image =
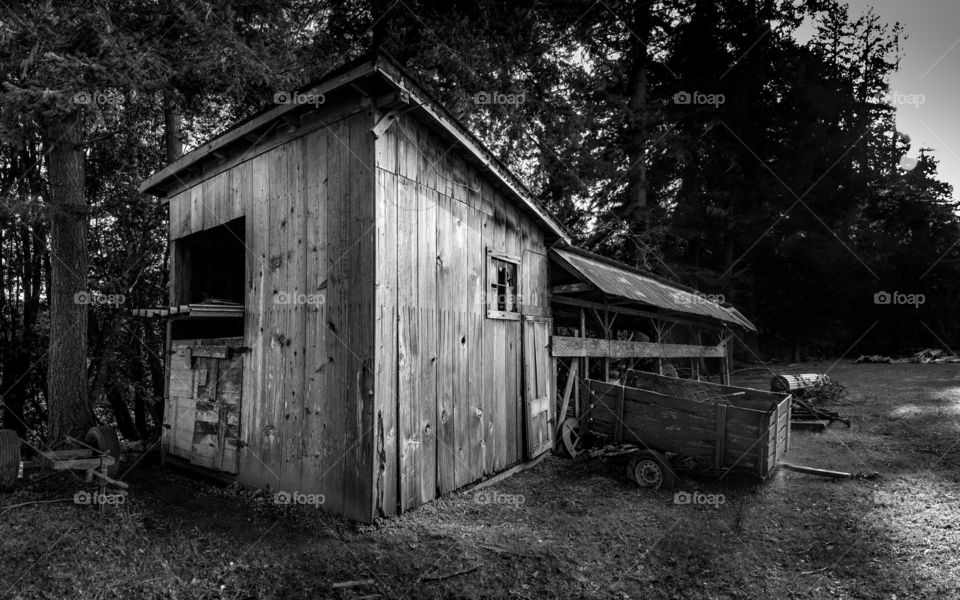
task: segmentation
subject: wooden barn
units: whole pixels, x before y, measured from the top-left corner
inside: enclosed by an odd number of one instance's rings
[[[143,315],[168,317],[168,377],[163,452],[168,461],[192,465],[249,486],[322,496],[325,509],[363,521],[408,510],[440,495],[532,458],[550,448],[556,424],[549,293],[549,246],[570,242],[562,229],[488,150],[387,56],[373,55],[352,62],[317,83],[190,152],[146,180],[140,190],[159,196],[169,205],[170,273],[169,306]]]

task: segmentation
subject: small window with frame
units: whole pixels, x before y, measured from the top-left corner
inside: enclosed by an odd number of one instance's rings
[[[488,249],[487,254],[487,318],[497,319],[520,320],[519,294],[519,276],[520,258],[494,250]]]

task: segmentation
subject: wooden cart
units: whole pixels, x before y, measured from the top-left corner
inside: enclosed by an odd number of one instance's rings
[[[96,482],[103,486],[108,484],[124,489],[128,487],[126,483],[116,480],[119,468],[121,446],[115,430],[108,426],[97,426],[90,429],[82,441],[68,436],[64,442],[64,447],[53,450],[43,450],[34,448],[26,441],[18,437],[14,430],[0,430],[0,492],[8,492],[13,490],[22,472],[34,468],[49,468],[55,470],[81,471],[85,473],[87,482]],[[27,446],[34,451],[33,460],[23,461],[21,446]]]
[[[677,470],[711,471],[722,473],[733,471],[749,473],[763,479],[770,475],[789,446],[791,400],[789,395],[746,388],[682,379],[629,370],[625,385],[586,379],[581,382],[581,396],[588,399],[585,410],[578,419],[581,432],[606,441],[633,452],[627,475],[643,487],[671,487]]]

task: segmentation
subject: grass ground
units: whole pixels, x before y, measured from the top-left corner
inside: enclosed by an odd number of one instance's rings
[[[672,492],[641,491],[626,481],[620,468],[608,462],[549,458],[535,468],[476,494],[454,494],[406,515],[371,526],[357,526],[309,508],[278,508],[267,498],[197,480],[148,465],[130,473],[131,492],[125,505],[98,510],[71,502],[79,484],[67,476],[45,477],[0,498],[0,598],[582,598],[786,598],[941,599],[960,598],[960,447],[960,365],[837,365],[829,373],[851,390],[849,401],[833,408],[854,418],[851,430],[837,424],[823,434],[793,432],[791,462],[855,472],[879,472],[881,477],[836,482],[782,470],[764,484],[727,477],[721,480],[681,478],[676,490],[725,496],[720,506],[675,505]],[[766,390],[769,374],[759,373],[736,381]],[[799,371],[814,372],[831,368],[828,363],[803,365]],[[334,589],[334,582],[367,581],[357,587]]]

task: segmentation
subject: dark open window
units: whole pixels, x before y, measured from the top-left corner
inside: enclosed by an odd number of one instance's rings
[[[187,246],[188,259],[189,287],[185,291],[188,297],[188,302],[195,303],[217,300],[243,304],[245,288],[245,262],[247,250],[244,243],[244,219],[240,218],[222,225],[184,238]]]
[[[248,254],[244,239],[245,232],[244,217],[173,241],[176,262],[173,305],[244,305],[246,288],[245,266]],[[242,311],[238,317],[226,317],[213,311],[190,313],[189,318],[177,318],[172,320],[172,331],[174,339],[242,336],[243,332]]]
[[[488,249],[487,258],[487,318],[514,319],[519,319],[520,313],[519,270],[520,258]]]

